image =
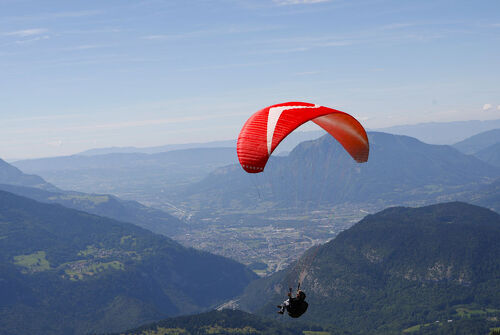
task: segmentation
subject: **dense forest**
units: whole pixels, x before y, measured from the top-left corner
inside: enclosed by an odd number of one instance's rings
[[[250,284],[240,302],[240,307],[270,316],[275,310],[275,306],[285,294],[288,286],[295,285],[302,278],[302,286],[313,303],[302,319],[322,325],[333,324],[360,334],[397,334],[403,331],[433,331],[430,325],[439,324],[440,329],[468,329],[460,334],[483,334],[483,330],[497,325],[500,317],[500,245],[500,215],[484,208],[456,202],[419,208],[391,208],[367,217],[325,245],[309,250],[294,266],[271,277],[260,279]],[[254,295],[255,292],[262,292],[270,298],[264,307]],[[478,330],[470,332],[473,327]]]

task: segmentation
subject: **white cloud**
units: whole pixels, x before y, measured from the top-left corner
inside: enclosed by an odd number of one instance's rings
[[[100,45],[92,45],[88,44],[90,45],[81,45],[65,48],[64,50],[74,51],[75,50],[86,50],[100,48],[104,46]]]
[[[177,34],[161,34],[144,36],[143,38],[149,40],[171,40],[184,39],[188,38],[197,37],[201,35],[204,35],[210,33],[207,31],[192,31],[194,32],[189,32]]]
[[[27,37],[39,35],[46,33],[49,30],[42,28],[35,28],[33,29],[27,29],[3,33],[3,35],[8,36],[23,37]]]
[[[331,0],[273,0],[273,2],[279,5],[291,5],[310,4],[321,3],[325,2],[329,2]]]
[[[284,54],[298,52],[304,52],[308,51],[312,49],[312,47],[295,47],[297,48],[293,48],[273,49],[269,49],[255,50],[247,52],[247,54],[253,55],[266,54]]]
[[[219,65],[207,66],[192,68],[187,68],[179,69],[176,71],[183,72],[191,72],[209,70],[214,70],[225,69],[234,68],[251,67],[264,65],[275,64],[278,62],[276,61],[270,61],[269,62],[265,62],[243,63],[225,64]]]
[[[498,109],[500,112],[500,105],[498,105],[497,107],[497,111]]]
[[[71,18],[77,18],[81,17],[92,16],[105,13],[100,10],[81,10],[83,11],[62,12],[42,13],[34,15],[15,16],[7,18],[8,21],[14,21],[25,22],[32,21],[60,19]]]
[[[483,111],[487,111],[489,110],[493,107],[492,104],[486,103],[488,104],[484,104],[482,108]]]
[[[360,121],[367,121],[373,119],[373,117],[367,116],[356,116],[356,120],[357,119]]]
[[[54,140],[47,142],[47,145],[54,147],[61,147],[63,143],[63,141],[61,140]]]
[[[46,18],[75,18],[79,17],[92,16],[101,14],[105,13],[101,10],[84,10],[80,11],[59,12],[47,14]]]
[[[296,76],[303,76],[316,75],[321,73],[318,71],[306,71],[304,72],[298,72],[293,74]]]
[[[285,38],[243,42],[244,43],[250,45],[261,45],[261,47],[251,49],[247,54],[279,54],[297,52],[306,52],[316,48],[344,47],[353,45],[361,42],[361,40],[349,39],[347,37],[339,36],[322,36],[320,37],[293,37]],[[297,47],[288,47],[291,45],[295,45]]]
[[[237,34],[254,33],[270,31],[278,30],[284,28],[282,26],[274,25],[267,25],[263,26],[256,27],[252,26],[250,27],[244,26],[228,26],[220,27],[213,29],[209,29],[193,31],[176,33],[168,34],[156,34],[148,35],[141,38],[151,40],[175,40],[201,37],[209,35],[224,35]]]
[[[94,34],[113,33],[119,33],[124,31],[123,29],[117,28],[107,28],[103,29],[99,29],[81,30],[67,30],[62,33],[66,34]]]
[[[318,47],[330,47],[345,46],[349,46],[355,43],[352,41],[332,41],[330,42],[326,42],[317,44]]]
[[[419,24],[413,23],[395,23],[391,24],[385,25],[380,28],[382,30],[391,30],[404,28],[411,27],[418,25]]]
[[[0,122],[2,125],[6,125],[10,128],[14,128],[16,123],[21,123],[23,126],[27,123],[40,122],[44,122],[46,121],[51,122],[55,122],[59,120],[65,120],[80,119],[88,114],[60,114],[58,115],[44,115],[27,117],[13,118],[5,117],[7,118],[0,118]]]
[[[20,40],[15,41],[16,44],[25,44],[42,40],[48,40],[50,37],[47,35],[43,35],[45,36],[39,36],[32,38],[28,39]]]

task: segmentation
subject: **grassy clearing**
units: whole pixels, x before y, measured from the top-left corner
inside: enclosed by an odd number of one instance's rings
[[[90,268],[92,272],[97,273],[95,272],[100,272],[108,269],[123,270],[124,268],[124,264],[118,261],[113,261],[105,263],[100,263],[92,264]]]
[[[59,198],[63,200],[85,200],[90,201],[96,205],[103,203],[105,203],[109,201],[109,197],[105,195],[64,195],[62,196],[52,197],[48,198],[51,200],[55,200]]]
[[[128,247],[135,247],[137,244],[137,238],[132,235],[126,235],[121,237],[120,242],[121,245],[127,248]]]
[[[28,272],[38,272],[43,271],[50,270],[50,263],[47,261],[45,251],[38,251],[38,252],[31,254],[14,256],[14,264],[22,267]]]
[[[157,329],[151,330],[146,330],[142,331],[139,335],[184,335],[189,334],[185,329],[179,328],[166,328],[158,327]]]
[[[98,250],[95,246],[91,245],[88,245],[86,249],[79,252],[78,255],[81,256],[87,256],[96,254]]]
[[[127,236],[122,236],[120,240],[120,244],[123,245],[126,241],[127,240],[133,237],[130,235],[125,235]]]
[[[66,264],[65,274],[69,277],[69,279],[74,281],[79,280],[83,280],[87,276],[93,276],[99,273],[109,269],[120,270],[124,270],[124,264],[118,261],[114,261],[102,263],[97,262],[83,261],[71,263]]]
[[[402,332],[405,333],[409,333],[419,331],[422,326],[423,325],[416,325],[414,326],[413,326],[403,330]]]
[[[402,332],[405,333],[410,333],[419,331],[421,328],[430,326],[433,324],[431,323],[427,323],[425,324],[421,324],[413,326],[403,330]]]
[[[472,308],[462,305],[459,307],[455,307],[456,314],[455,315],[456,318],[465,319],[469,319],[473,317],[483,317],[491,321],[495,321],[498,319],[495,317],[487,318],[488,314],[500,313],[500,309],[484,308],[485,309],[477,308]],[[445,321],[440,322],[442,323],[431,323],[416,325],[403,330],[402,333],[410,333],[417,332],[421,330],[421,328],[430,326],[434,324],[442,325]]]
[[[478,309],[479,310],[475,310],[466,308],[457,308],[456,311],[457,311],[457,315],[461,317],[462,318],[469,318],[472,316],[483,315],[487,313],[486,311]]]
[[[474,316],[486,316],[487,314],[498,313],[500,312],[500,310],[498,309],[487,308],[485,309],[473,309],[464,307],[460,307],[455,309],[457,313],[458,316],[462,318],[470,318]]]
[[[203,327],[207,334],[254,334],[261,333],[258,331],[254,328],[247,326],[243,328],[224,328],[220,326],[216,325],[217,326],[213,326]]]

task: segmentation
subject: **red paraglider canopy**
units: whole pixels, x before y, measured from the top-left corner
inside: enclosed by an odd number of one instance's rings
[[[250,173],[257,173],[262,172],[271,154],[284,138],[298,127],[308,121],[312,121],[320,126],[334,137],[358,163],[367,162],[369,153],[369,144],[366,132],[363,127],[355,118],[348,114],[337,110],[309,103],[299,102],[287,102],[264,108],[251,116],[244,125],[239,135],[237,145],[237,152],[240,163],[244,170]]]

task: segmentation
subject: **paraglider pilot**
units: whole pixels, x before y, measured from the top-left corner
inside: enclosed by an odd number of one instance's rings
[[[280,314],[284,314],[285,309],[292,318],[296,318],[300,317],[304,313],[305,313],[308,307],[308,303],[305,300],[306,296],[304,292],[298,289],[295,297],[292,297],[292,289],[290,288],[288,295],[289,299],[285,300],[282,305],[276,306],[281,309],[277,312]]]

